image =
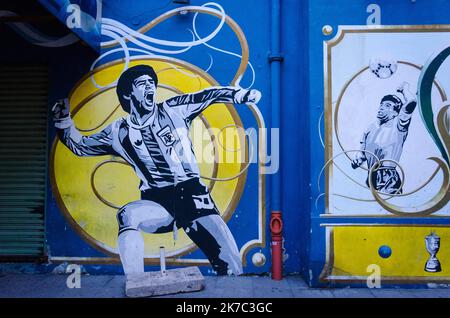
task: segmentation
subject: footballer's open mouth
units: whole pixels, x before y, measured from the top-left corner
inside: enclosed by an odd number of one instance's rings
[[[377,118],[382,119],[386,117],[386,114],[384,112],[380,111],[378,111],[377,114]]]
[[[144,97],[147,104],[152,105],[154,101],[154,93],[152,92],[147,92],[149,93],[145,93]]]

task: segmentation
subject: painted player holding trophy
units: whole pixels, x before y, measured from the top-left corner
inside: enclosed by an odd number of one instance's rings
[[[352,161],[352,166],[355,170],[366,161],[369,171],[380,160],[385,159],[379,167],[373,170],[372,174],[368,176],[366,184],[369,186],[369,177],[377,191],[387,194],[397,194],[402,193],[402,183],[401,178],[396,168],[396,162],[399,162],[408,133],[409,126],[411,122],[411,118],[417,104],[416,96],[409,89],[409,83],[403,82],[397,91],[401,96],[391,94],[384,96],[381,100],[377,115],[377,122],[370,125],[363,135],[360,142],[362,151],[356,153]]]

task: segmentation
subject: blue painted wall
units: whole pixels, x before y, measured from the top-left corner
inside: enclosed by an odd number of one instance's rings
[[[314,201],[319,193],[316,186],[319,173],[324,163],[324,152],[319,139],[318,122],[323,110],[323,41],[334,37],[322,35],[322,26],[331,25],[335,31],[338,25],[365,25],[368,14],[365,9],[373,2],[381,6],[381,24],[425,24],[450,23],[448,15],[450,3],[444,0],[393,0],[378,1],[346,0],[335,1],[319,0],[283,0],[282,5],[282,51],[284,58],[282,65],[281,144],[281,165],[282,188],[280,189],[284,224],[285,249],[288,256],[284,269],[285,273],[301,272],[314,286],[319,285],[318,278],[325,260],[325,235],[319,215],[324,211],[323,201],[319,201],[316,209]],[[250,59],[256,69],[256,80],[254,87],[264,92],[260,107],[270,128],[270,71],[268,59],[270,44],[270,0],[216,1],[224,6],[227,13],[241,26],[248,40],[250,49]],[[3,61],[22,60],[31,56],[51,64],[49,108],[56,98],[66,96],[79,78],[88,71],[89,65],[95,58],[95,54],[87,48],[78,45],[52,52],[29,48],[27,52],[10,51],[2,54]],[[104,256],[88,245],[71,229],[56,205],[51,191],[49,191],[46,215],[47,239],[50,255],[65,256],[92,256],[99,257]],[[169,3],[165,6],[158,1],[131,1],[118,0],[105,2],[103,8],[103,16],[116,19],[134,29],[141,27],[146,22],[177,5]],[[215,65],[211,72],[221,84],[226,85],[238,65],[219,53],[212,53]],[[164,37],[168,34],[175,40],[184,36],[190,20],[178,16],[176,21],[162,25],[154,33],[155,37]],[[208,67],[210,57],[200,48],[195,48],[182,58]],[[247,189],[236,212],[242,214],[256,202],[245,198],[254,197],[254,189]],[[121,272],[120,266],[88,266],[90,272]],[[334,219],[327,222],[387,222],[385,219]],[[234,52],[238,51],[236,41],[231,40],[215,44],[220,47]],[[231,224],[235,229],[245,231],[246,222]],[[244,124],[252,122],[250,113],[243,111]],[[50,122],[49,134],[51,142],[56,134]],[[402,222],[428,222],[421,219],[402,219]],[[267,198],[267,211],[272,210],[269,192]],[[214,25],[215,21],[204,19],[204,26]],[[250,173],[247,183],[255,184],[256,180]],[[193,0],[190,4],[201,5],[204,1]],[[225,32],[225,39],[232,38],[231,32]],[[245,76],[242,86],[250,79]],[[264,269],[269,272],[270,261]],[[270,178],[266,189],[271,189]],[[118,54],[107,59],[117,59]],[[434,223],[444,221],[434,218]],[[270,249],[265,248],[267,256]]]
[[[293,0],[283,1],[282,10],[282,51],[284,58],[282,65],[282,92],[280,161],[283,189],[278,189],[281,193],[286,255],[285,273],[307,272],[310,203],[309,166],[308,80],[307,74],[308,54],[306,48],[308,33],[307,3]],[[263,98],[259,105],[268,127],[272,127],[270,115],[271,111],[270,98],[270,66],[268,60],[270,48],[270,1],[248,0],[244,5],[252,10],[243,10],[242,3],[226,1],[218,1],[230,16],[239,24],[247,38],[250,49],[250,60],[254,65],[256,73],[256,81],[253,87],[260,89],[263,93]],[[84,242],[72,229],[61,214],[50,191],[47,213],[47,236],[50,256],[71,256],[100,257],[104,256]],[[178,6],[172,4],[165,6],[155,3],[150,4],[146,1],[136,1],[132,2],[114,1],[103,5],[103,17],[115,19],[136,30],[158,15]],[[252,186],[246,188],[236,212],[239,216],[239,221],[231,220],[230,225],[239,245],[240,232],[248,229],[254,221],[245,218],[245,210],[254,209],[256,188]],[[239,59],[234,63],[228,56],[208,50],[214,60],[214,67],[210,72],[222,85],[227,85],[238,65]],[[179,16],[151,31],[153,36],[163,38],[170,34],[170,39],[184,38],[191,19]],[[209,62],[209,58],[204,49],[200,47],[191,50],[180,58],[206,68]],[[213,42],[212,44],[232,52],[239,52],[238,44],[230,30],[224,30],[225,35],[220,42]],[[92,273],[110,272],[121,272],[120,266],[87,266]],[[75,81],[55,85],[52,91],[59,92],[58,98],[68,93]],[[271,208],[270,174],[267,178],[267,225],[269,220]],[[212,29],[218,20],[206,18],[198,21],[206,29]],[[245,125],[255,125],[249,111],[242,110],[241,115]],[[85,72],[92,58],[84,58],[85,65],[79,69],[76,76]],[[254,171],[248,175],[247,184],[257,185]],[[101,63],[120,58],[120,53],[106,58]],[[245,87],[252,79],[247,75],[240,84]],[[262,271],[270,272],[270,258]],[[261,269],[249,267],[246,272],[261,272]],[[202,5],[204,1],[191,1],[191,5]],[[52,141],[55,131],[50,127],[50,135]],[[266,255],[270,255],[270,251],[267,247],[263,250]],[[266,232],[269,241],[270,232],[267,226]],[[192,256],[199,256],[198,251]]]
[[[310,146],[309,131],[309,100],[308,62],[309,56],[307,48],[308,38],[308,7],[306,1],[287,0],[282,2],[282,19],[281,50],[284,57],[281,70],[282,75],[281,110],[281,146],[281,163],[280,161],[282,183],[281,196],[281,209],[283,214],[285,246],[286,252],[289,256],[284,267],[285,273],[307,273],[307,268],[309,251],[310,213],[310,173],[309,169],[310,159],[308,154]]]

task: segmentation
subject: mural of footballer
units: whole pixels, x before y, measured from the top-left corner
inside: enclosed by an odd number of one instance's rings
[[[403,82],[397,90],[403,97],[404,101],[397,95],[387,95],[382,98],[380,104],[377,114],[377,122],[370,125],[363,134],[360,142],[362,151],[356,153],[352,161],[352,168],[359,168],[366,160],[369,171],[378,160],[371,153],[375,154],[379,160],[387,159],[399,162],[403,149],[404,144],[408,135],[408,131],[414,109],[416,108],[417,102],[416,96],[409,89],[409,83]],[[388,194],[397,194],[402,193],[402,182],[394,162],[384,161],[379,168],[374,170],[368,177],[366,183],[369,187],[369,177],[378,192]]]
[[[90,156],[113,155],[120,156],[132,166],[140,180],[141,199],[127,204],[118,210],[117,219],[119,227],[118,242],[120,256],[125,275],[144,272],[144,243],[141,231],[148,233],[164,233],[181,226],[191,240],[202,250],[209,260],[214,270],[218,275],[241,274],[243,270],[238,248],[233,237],[211,197],[207,187],[202,184],[189,135],[189,127],[194,118],[210,105],[216,103],[235,103],[258,102],[262,94],[257,90],[248,90],[236,87],[213,87],[194,93],[176,96],[161,103],[156,103],[155,98],[158,78],[152,67],[147,65],[137,65],[123,72],[118,80],[116,90],[121,106],[128,115],[113,122],[100,132],[89,136],[82,136],[75,126],[70,116],[68,102],[57,102],[52,111],[59,137],[62,143],[78,156]]]

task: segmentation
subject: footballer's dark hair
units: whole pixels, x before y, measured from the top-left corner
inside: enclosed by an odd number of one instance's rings
[[[399,97],[395,95],[387,95],[382,98],[381,103],[382,103],[385,101],[390,101],[394,103],[394,110],[399,114],[401,107],[402,109],[403,103]]]
[[[130,104],[129,100],[125,99],[123,95],[129,95],[132,91],[133,81],[137,78],[143,75],[148,75],[155,81],[155,85],[158,86],[158,81],[157,74],[151,66],[147,65],[137,65],[128,69],[122,73],[118,80],[116,90],[117,95],[119,100],[122,107],[125,112],[130,113]]]

